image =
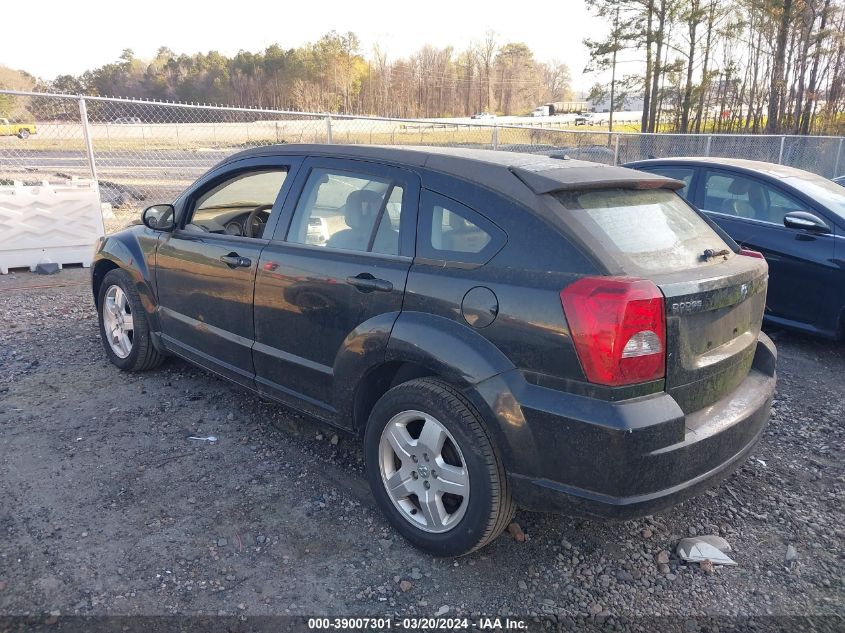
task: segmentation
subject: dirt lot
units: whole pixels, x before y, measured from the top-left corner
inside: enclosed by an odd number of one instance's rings
[[[772,421],[758,451],[722,487],[663,514],[627,523],[606,524],[521,512],[516,517],[528,539],[519,543],[507,533],[483,551],[458,560],[435,560],[412,549],[393,532],[376,509],[363,477],[361,454],[357,443],[258,398],[174,359],[159,370],[142,375],[121,373],[107,362],[99,340],[86,269],[69,269],[50,277],[21,273],[0,277],[0,614],[360,614],[515,614],[596,615],[612,628],[646,615],[833,615],[830,625],[842,626],[845,581],[843,553],[845,518],[844,346],[774,331],[780,353],[778,394]],[[737,567],[719,567],[712,574],[670,558],[667,568],[659,569],[655,558],[685,535],[721,533],[733,546]],[[220,439],[215,445],[187,438],[212,434]],[[784,563],[788,545],[794,546],[798,559]]]

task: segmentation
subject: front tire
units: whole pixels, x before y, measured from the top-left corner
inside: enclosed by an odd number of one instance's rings
[[[20,129],[18,135],[20,139],[25,140],[30,136],[30,132],[29,131],[25,129]]]
[[[165,356],[156,350],[152,342],[149,325],[140,297],[132,279],[128,273],[120,269],[113,269],[106,274],[100,287],[97,305],[101,338],[107,355],[112,363],[119,368],[126,371],[143,371],[155,368],[163,362]]]
[[[477,411],[463,395],[449,384],[435,378],[421,378],[401,384],[389,390],[376,404],[370,416],[365,435],[365,459],[369,484],[379,506],[393,526],[416,547],[436,556],[462,556],[487,545],[503,531],[514,515],[515,507],[510,495],[503,465]]]

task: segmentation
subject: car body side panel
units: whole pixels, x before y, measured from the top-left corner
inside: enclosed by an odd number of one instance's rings
[[[513,268],[495,266],[498,256],[487,266],[469,270],[418,262],[411,269],[404,309],[438,316],[471,333],[498,350],[514,366],[524,371],[544,375],[569,378],[573,380],[585,380],[568,328],[560,300],[560,291],[575,280],[577,276],[549,272],[543,273],[531,273]],[[473,317],[465,311],[470,308],[469,297],[480,290],[489,295],[495,314],[494,320],[488,325],[476,329],[465,319]]]
[[[338,412],[350,409],[350,398],[354,397],[354,384],[339,385],[344,381],[358,380],[377,359],[383,362],[390,328],[400,311],[413,252],[413,234],[419,197],[419,176],[413,171],[367,161],[344,160],[319,157],[308,159],[302,169],[272,239],[261,255],[254,296],[255,340],[253,355],[258,389],[267,395],[306,409],[323,418],[335,420],[340,426],[351,428],[352,418]],[[313,169],[326,169],[395,181],[403,188],[399,255],[388,255],[289,242],[287,235],[298,200]],[[390,283],[390,289],[373,291],[353,285],[356,279],[376,279]]]
[[[256,272],[260,255],[269,240],[265,239],[194,230],[185,227],[186,216],[198,196],[237,174],[259,169],[285,169],[287,175],[275,197],[264,233],[269,234],[275,226],[301,159],[282,156],[238,160],[219,166],[198,181],[181,197],[177,228],[161,237],[156,256],[156,274],[162,337],[167,347],[247,387],[254,387],[254,370],[252,352],[255,333],[253,321],[253,300]],[[226,257],[242,257],[247,265],[234,266],[222,260]]]
[[[339,351],[349,344],[364,344],[355,332],[373,316],[397,313],[401,308],[409,261],[397,257],[392,261],[349,252],[321,252],[316,249],[272,242],[263,252],[255,290],[255,343],[253,355],[259,389],[284,399],[293,396],[324,409],[324,414],[332,415],[336,412],[332,401],[335,363]],[[348,283],[346,278],[369,273],[394,285],[390,292],[362,292]],[[370,337],[366,341],[371,344],[385,344],[379,337]]]
[[[476,384],[497,374],[514,369],[514,365],[495,346],[471,329],[447,318],[416,311],[403,310],[396,321],[386,350],[386,360],[411,362],[426,368],[448,381],[464,386]]]
[[[251,386],[253,381],[252,348],[254,333],[252,318],[252,303],[257,262],[266,241],[211,234],[179,231],[162,239],[157,255],[157,270],[162,336],[168,348],[174,348],[202,365],[218,364],[216,369],[237,382]],[[233,268],[220,261],[221,256],[236,255],[250,260],[250,266]]]

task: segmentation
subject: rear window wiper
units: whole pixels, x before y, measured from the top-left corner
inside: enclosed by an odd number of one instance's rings
[[[701,256],[701,261],[707,261],[713,258],[722,256],[726,257],[732,252],[728,249],[715,250],[713,249],[706,249]]]

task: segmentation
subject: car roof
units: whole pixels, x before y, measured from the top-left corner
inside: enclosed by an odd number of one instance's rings
[[[543,194],[555,191],[608,188],[626,188],[635,189],[658,188],[680,189],[684,183],[669,178],[626,168],[579,160],[555,158],[539,154],[449,147],[310,144],[285,144],[247,150],[231,156],[225,163],[245,158],[270,155],[301,155],[384,161],[398,165],[423,168],[445,173],[499,192],[530,204],[527,193]]]
[[[664,165],[671,164],[695,166],[715,166],[730,167],[765,174],[776,178],[797,177],[802,177],[812,172],[785,165],[753,160],[716,157],[672,157],[632,161],[625,164],[630,166]]]

